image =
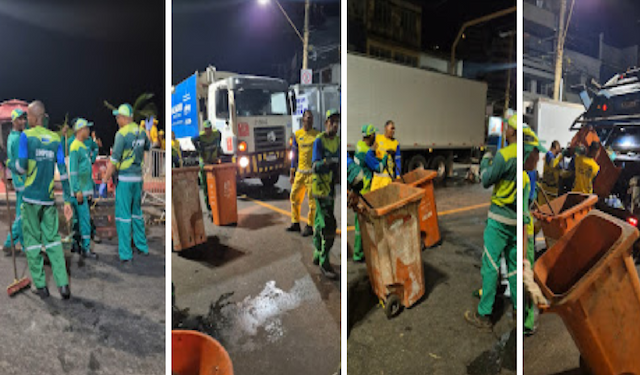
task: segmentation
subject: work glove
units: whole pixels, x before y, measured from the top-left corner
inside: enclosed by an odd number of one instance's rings
[[[106,196],[106,192],[107,184],[104,182],[102,182],[99,188],[99,195],[102,197]]]
[[[532,268],[528,258],[523,261],[524,272],[523,273],[523,283],[526,291],[530,296],[533,302],[537,306],[546,306],[550,303],[547,301],[537,283],[535,282]]]

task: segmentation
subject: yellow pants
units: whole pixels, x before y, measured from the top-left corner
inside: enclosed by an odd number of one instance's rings
[[[371,187],[371,191],[375,191],[376,190],[384,187],[392,183],[393,182],[392,178],[388,176],[382,177],[383,176],[374,175],[372,181]]]
[[[308,197],[309,206],[308,219],[308,225],[313,228],[316,210],[316,202],[311,195],[312,175],[296,172],[294,182],[291,189],[290,202],[291,200],[291,213],[292,223],[300,223],[300,215],[302,203],[304,201],[305,193]]]

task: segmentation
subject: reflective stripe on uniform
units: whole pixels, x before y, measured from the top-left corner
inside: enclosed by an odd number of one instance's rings
[[[141,214],[140,216],[138,215],[132,215],[131,217],[134,219],[143,220],[144,218]]]
[[[484,250],[484,254],[490,261],[490,262],[495,270],[498,271],[499,269],[493,258],[491,256],[485,245]]]
[[[26,172],[27,171],[23,169],[20,165],[19,160],[16,160],[15,166],[17,171],[21,174],[25,174]]]
[[[68,179],[68,175],[66,174],[61,174],[60,177],[60,181],[64,181]]]
[[[311,170],[298,170],[295,172],[307,175],[313,174],[313,171]]]
[[[119,181],[128,182],[142,182],[143,180],[141,176],[123,176],[121,175],[117,177]]]
[[[125,219],[116,217],[115,220],[117,221],[129,223],[131,222],[131,219]]]
[[[53,201],[46,202],[44,201],[36,200],[25,197],[23,199],[24,202],[37,205],[51,206],[55,204],[55,202]]]
[[[515,226],[517,225],[517,221],[516,219],[512,219],[501,216],[493,212],[489,211],[488,216],[488,218],[503,224],[510,226]]]
[[[56,246],[60,246],[63,244],[59,241],[55,242],[45,245],[45,249],[48,249]]]
[[[42,245],[33,245],[35,246],[30,246],[25,249],[27,251],[29,251],[38,250],[38,251],[42,249]]]

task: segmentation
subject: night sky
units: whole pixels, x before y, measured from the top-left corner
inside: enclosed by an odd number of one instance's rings
[[[195,72],[204,70],[209,64],[220,70],[249,74],[281,77],[280,65],[286,64],[289,68],[296,51],[300,57],[302,50],[302,43],[275,3],[261,5],[255,0],[173,0],[172,45],[173,52],[172,65],[173,69],[172,76],[173,84],[176,84]],[[313,39],[313,27],[322,21],[323,17],[339,17],[340,8],[338,0],[313,0],[316,16],[311,19],[311,39]],[[304,18],[304,0],[280,0],[282,5],[302,34]],[[336,43],[340,43],[338,29],[337,34]]]
[[[115,105],[124,102],[133,103],[139,94],[146,92],[155,92],[155,103],[160,111],[159,115],[161,127],[164,119],[165,34],[164,1],[115,1],[58,1],[40,0],[22,1],[0,0],[0,33],[3,37],[0,55],[0,101],[16,98],[28,101],[39,99],[44,102],[53,124],[61,124],[67,111],[70,118],[83,117],[95,122],[95,127],[106,146],[112,143],[117,127],[115,120],[108,109],[102,104],[105,99]]]
[[[576,3],[571,21],[571,27],[567,37],[577,46],[584,44],[585,39],[592,39],[597,36],[600,32],[605,32],[605,43],[621,48],[627,47],[631,45],[640,44],[640,3],[636,0],[579,0]]]

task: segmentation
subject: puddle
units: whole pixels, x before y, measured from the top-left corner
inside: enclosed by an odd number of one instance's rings
[[[188,310],[174,309],[174,328],[183,329],[193,329],[206,333],[220,341],[223,345],[238,351],[247,351],[260,350],[263,346],[261,341],[265,341],[270,344],[275,344],[284,338],[287,332],[283,320],[284,315],[309,301],[320,299],[310,276],[295,281],[294,285],[288,292],[277,287],[275,281],[268,281],[263,289],[257,296],[247,296],[244,300],[235,303],[228,301],[234,292],[222,295],[217,301],[211,304],[207,316],[191,316]]]
[[[502,335],[497,343],[495,343],[492,349],[484,352],[470,363],[467,367],[467,375],[495,375],[499,374],[502,368],[515,371],[516,363],[516,331],[514,329]]]

